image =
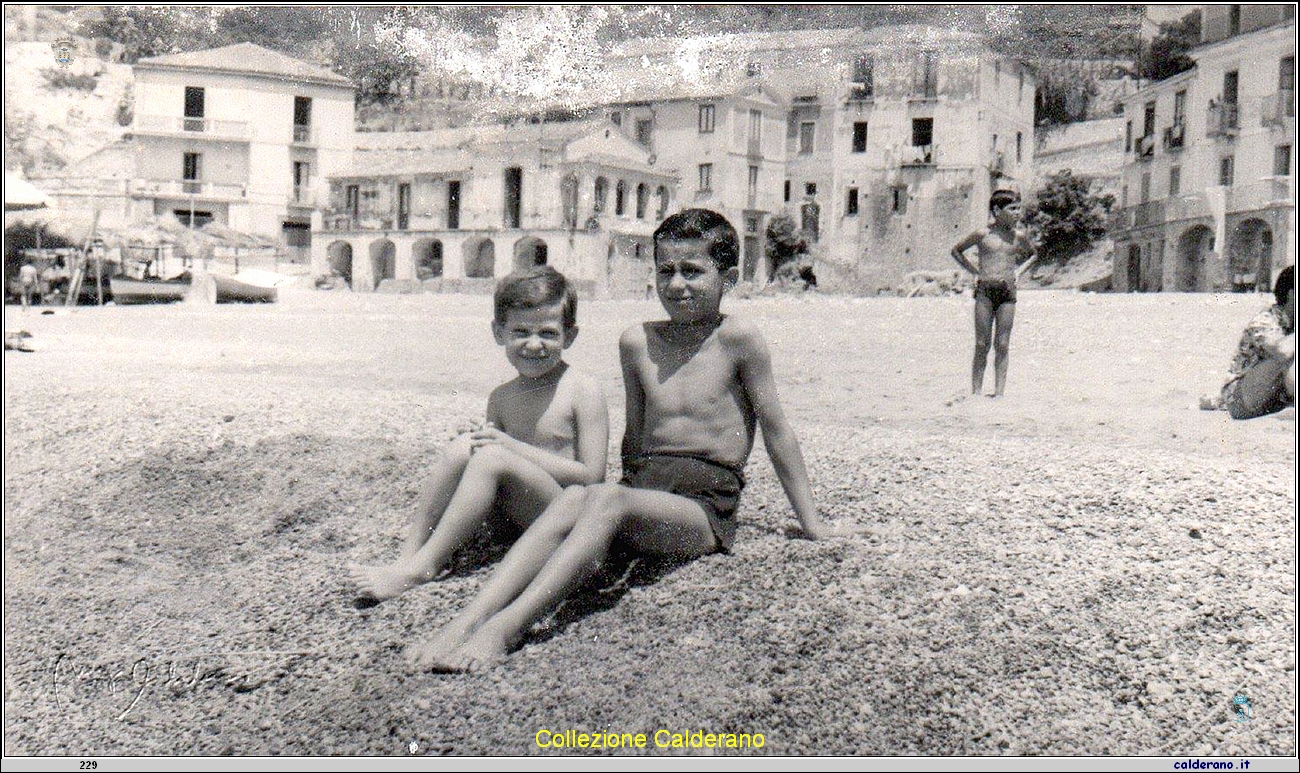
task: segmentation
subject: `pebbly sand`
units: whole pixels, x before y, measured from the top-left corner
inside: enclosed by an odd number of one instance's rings
[[[552,618],[504,665],[481,675],[449,676],[408,672],[401,647],[435,630],[485,578],[500,550],[462,555],[451,576],[367,611],[353,609],[344,565],[393,555],[423,471],[442,444],[482,412],[488,389],[511,374],[489,334],[487,297],[286,292],[275,306],[102,308],[47,317],[6,307],[6,328],[24,327],[48,345],[40,353],[4,353],[5,754],[535,754],[538,730],[763,733],[762,754],[1295,754],[1295,410],[1243,424],[1194,408],[1199,395],[1216,387],[1241,329],[1265,296],[1020,294],[1007,398],[951,401],[969,380],[970,298],[889,299],[793,298],[729,301],[723,309],[755,320],[768,334],[783,399],[804,447],[819,504],[829,517],[872,526],[861,540],[814,543],[785,537],[794,520],[760,443],[750,463],[736,551],[678,567],[640,567],[622,584],[608,578]],[[599,376],[611,401],[614,450],[623,424],[616,339],[623,325],[659,315],[654,302],[584,302],[570,362]],[[1233,722],[1232,697],[1249,696],[1252,720]]]

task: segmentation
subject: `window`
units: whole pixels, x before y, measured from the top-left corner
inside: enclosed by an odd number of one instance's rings
[[[354,221],[358,218],[360,209],[360,189],[358,185],[347,185],[345,189],[345,208],[350,218]],[[352,226],[355,227],[355,221]]]
[[[293,117],[294,129],[293,138],[295,142],[306,142],[310,140],[311,111],[312,100],[308,97],[295,96],[294,101],[294,113]]]
[[[748,173],[748,196],[751,200],[756,199],[759,174],[759,167],[755,165],[750,165]]]
[[[892,206],[892,212],[899,214],[906,213],[908,195],[906,186],[893,186],[891,190]]]
[[[1232,156],[1226,156],[1221,159],[1220,163],[1219,184],[1223,186],[1229,186],[1233,185],[1234,171],[1234,160]]]
[[[799,153],[802,155],[809,155],[813,153],[814,148],[815,126],[815,122],[803,122],[800,124],[799,137]]]
[[[205,127],[205,90],[201,87],[186,87],[184,93],[184,118],[183,127],[185,131],[204,131]]]
[[[1017,132],[1016,135],[1015,152],[1016,160],[1017,164],[1022,162],[1022,157],[1023,137],[1022,132]]]
[[[310,170],[308,162],[294,162],[292,165],[293,187],[293,200],[302,202],[306,200],[309,186]],[[408,205],[409,203],[409,185],[407,185]]]
[[[866,54],[858,57],[855,62],[850,95],[850,100],[862,100],[871,99],[874,94],[874,63],[872,55]]]
[[[749,112],[749,132],[748,137],[750,143],[756,145],[761,142],[762,110],[751,109]]]
[[[611,122],[617,126],[621,127],[622,123],[622,112],[614,112],[610,114],[610,118]]]
[[[854,122],[853,127],[853,139],[852,152],[857,153],[865,153],[867,145],[868,127],[868,122]]]
[[[1156,101],[1150,101],[1145,104],[1144,108],[1143,131],[1143,137],[1149,137],[1153,135],[1155,131]]]
[[[522,200],[522,167],[509,167],[504,170],[504,227],[509,228],[521,228]]]
[[[1295,117],[1295,94],[1294,83],[1295,67],[1294,56],[1288,56],[1279,60],[1279,77],[1278,81],[1279,99],[1283,101],[1283,106],[1286,116]]]
[[[817,184],[814,182],[805,182],[805,194],[808,196],[815,196],[817,191]]]
[[[1174,104],[1173,124],[1176,126],[1184,123],[1187,90],[1181,90],[1175,93]]]
[[[1280,145],[1275,148],[1273,174],[1277,176],[1287,176],[1291,174],[1291,145]]]
[[[1241,18],[1241,5],[1229,5],[1229,12],[1228,20],[1229,28],[1229,36],[1240,34]]]
[[[791,189],[792,187],[791,180],[784,180],[783,197],[784,202],[789,202],[791,199]]]
[[[666,217],[669,206],[669,194],[668,189],[664,186],[659,186],[656,191],[658,202],[656,216],[657,220],[661,221]]]
[[[1238,71],[1229,71],[1224,73],[1222,99],[1224,104],[1236,106],[1238,100],[1238,92],[1239,76]]]
[[[1151,179],[1151,172],[1144,172],[1141,177],[1140,200],[1143,204],[1150,200]]]
[[[397,230],[405,230],[409,228],[411,208],[411,183],[400,183],[398,187]],[[305,200],[305,189],[296,184],[299,164],[295,163],[295,199]],[[301,165],[305,167],[306,163]]]
[[[698,190],[702,192],[707,192],[712,191],[712,169],[713,165],[709,163],[698,165]]]
[[[933,118],[916,118],[912,120],[912,146],[917,147],[928,146],[932,144],[933,134]]]
[[[1126,154],[1132,151],[1132,144],[1133,122],[1130,120],[1126,122],[1125,131],[1125,142],[1124,149]]]
[[[1170,168],[1169,181],[1169,195],[1171,197],[1180,195],[1181,173],[1181,168],[1175,165]]]
[[[1018,72],[1018,102],[1023,101],[1024,87],[1025,78],[1024,77],[1024,70],[1020,69]]]
[[[845,212],[846,216],[857,216],[859,209],[859,189],[855,187],[851,187],[847,189],[846,205]]]
[[[636,189],[636,217],[639,219],[645,219],[649,198],[649,188],[643,183],[639,183]]]
[[[625,214],[626,194],[626,184],[623,180],[619,180],[616,185],[615,190],[615,214],[621,216]]]
[[[608,194],[608,181],[605,177],[601,176],[596,179],[594,184],[593,199],[593,213],[598,214],[605,211]]]
[[[716,106],[712,104],[704,104],[699,106],[698,125],[699,133],[713,133],[715,129]]]
[[[937,96],[937,72],[938,60],[936,51],[923,51],[918,55],[918,59],[914,63],[913,97],[932,99]]]
[[[201,176],[201,153],[185,152],[183,158],[182,192],[189,194],[201,193],[202,189]]]
[[[649,148],[652,143],[653,119],[638,119],[635,128],[637,142]]]
[[[172,212],[182,224],[188,227],[198,229],[213,221],[213,213],[209,211],[195,211],[187,209],[177,209]]]

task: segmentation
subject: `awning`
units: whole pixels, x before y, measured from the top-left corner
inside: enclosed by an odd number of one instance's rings
[[[5,171],[4,178],[4,208],[5,212],[46,208],[51,202],[47,195],[26,181],[9,171]]]

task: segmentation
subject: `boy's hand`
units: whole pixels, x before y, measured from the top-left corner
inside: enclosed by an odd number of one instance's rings
[[[804,536],[813,541],[820,541],[828,539],[852,537],[870,532],[869,527],[859,524],[829,524],[819,521],[815,523],[803,524],[802,529]]]
[[[488,445],[498,445],[512,449],[518,441],[496,427],[491,422],[471,433],[471,452]]]

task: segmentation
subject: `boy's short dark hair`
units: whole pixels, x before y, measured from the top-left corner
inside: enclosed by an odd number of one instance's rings
[[[497,324],[505,325],[508,311],[512,309],[525,310],[548,306],[560,303],[563,324],[567,329],[576,326],[577,294],[570,280],[549,265],[541,265],[513,272],[499,280],[494,293],[494,319]]]
[[[1294,277],[1294,264],[1283,269],[1279,274],[1275,282],[1273,292],[1277,305],[1281,306],[1285,304],[1289,295],[1294,291],[1295,280]]]
[[[704,208],[694,208],[681,211],[665,219],[655,231],[652,238],[656,259],[659,242],[666,240],[672,241],[698,239],[709,240],[709,255],[720,272],[736,267],[739,261],[739,248],[737,232],[727,219],[719,213]]]
[[[1005,189],[1000,189],[992,192],[989,203],[990,212],[1004,208],[1010,204],[1021,202],[1021,197],[1017,191]]]

